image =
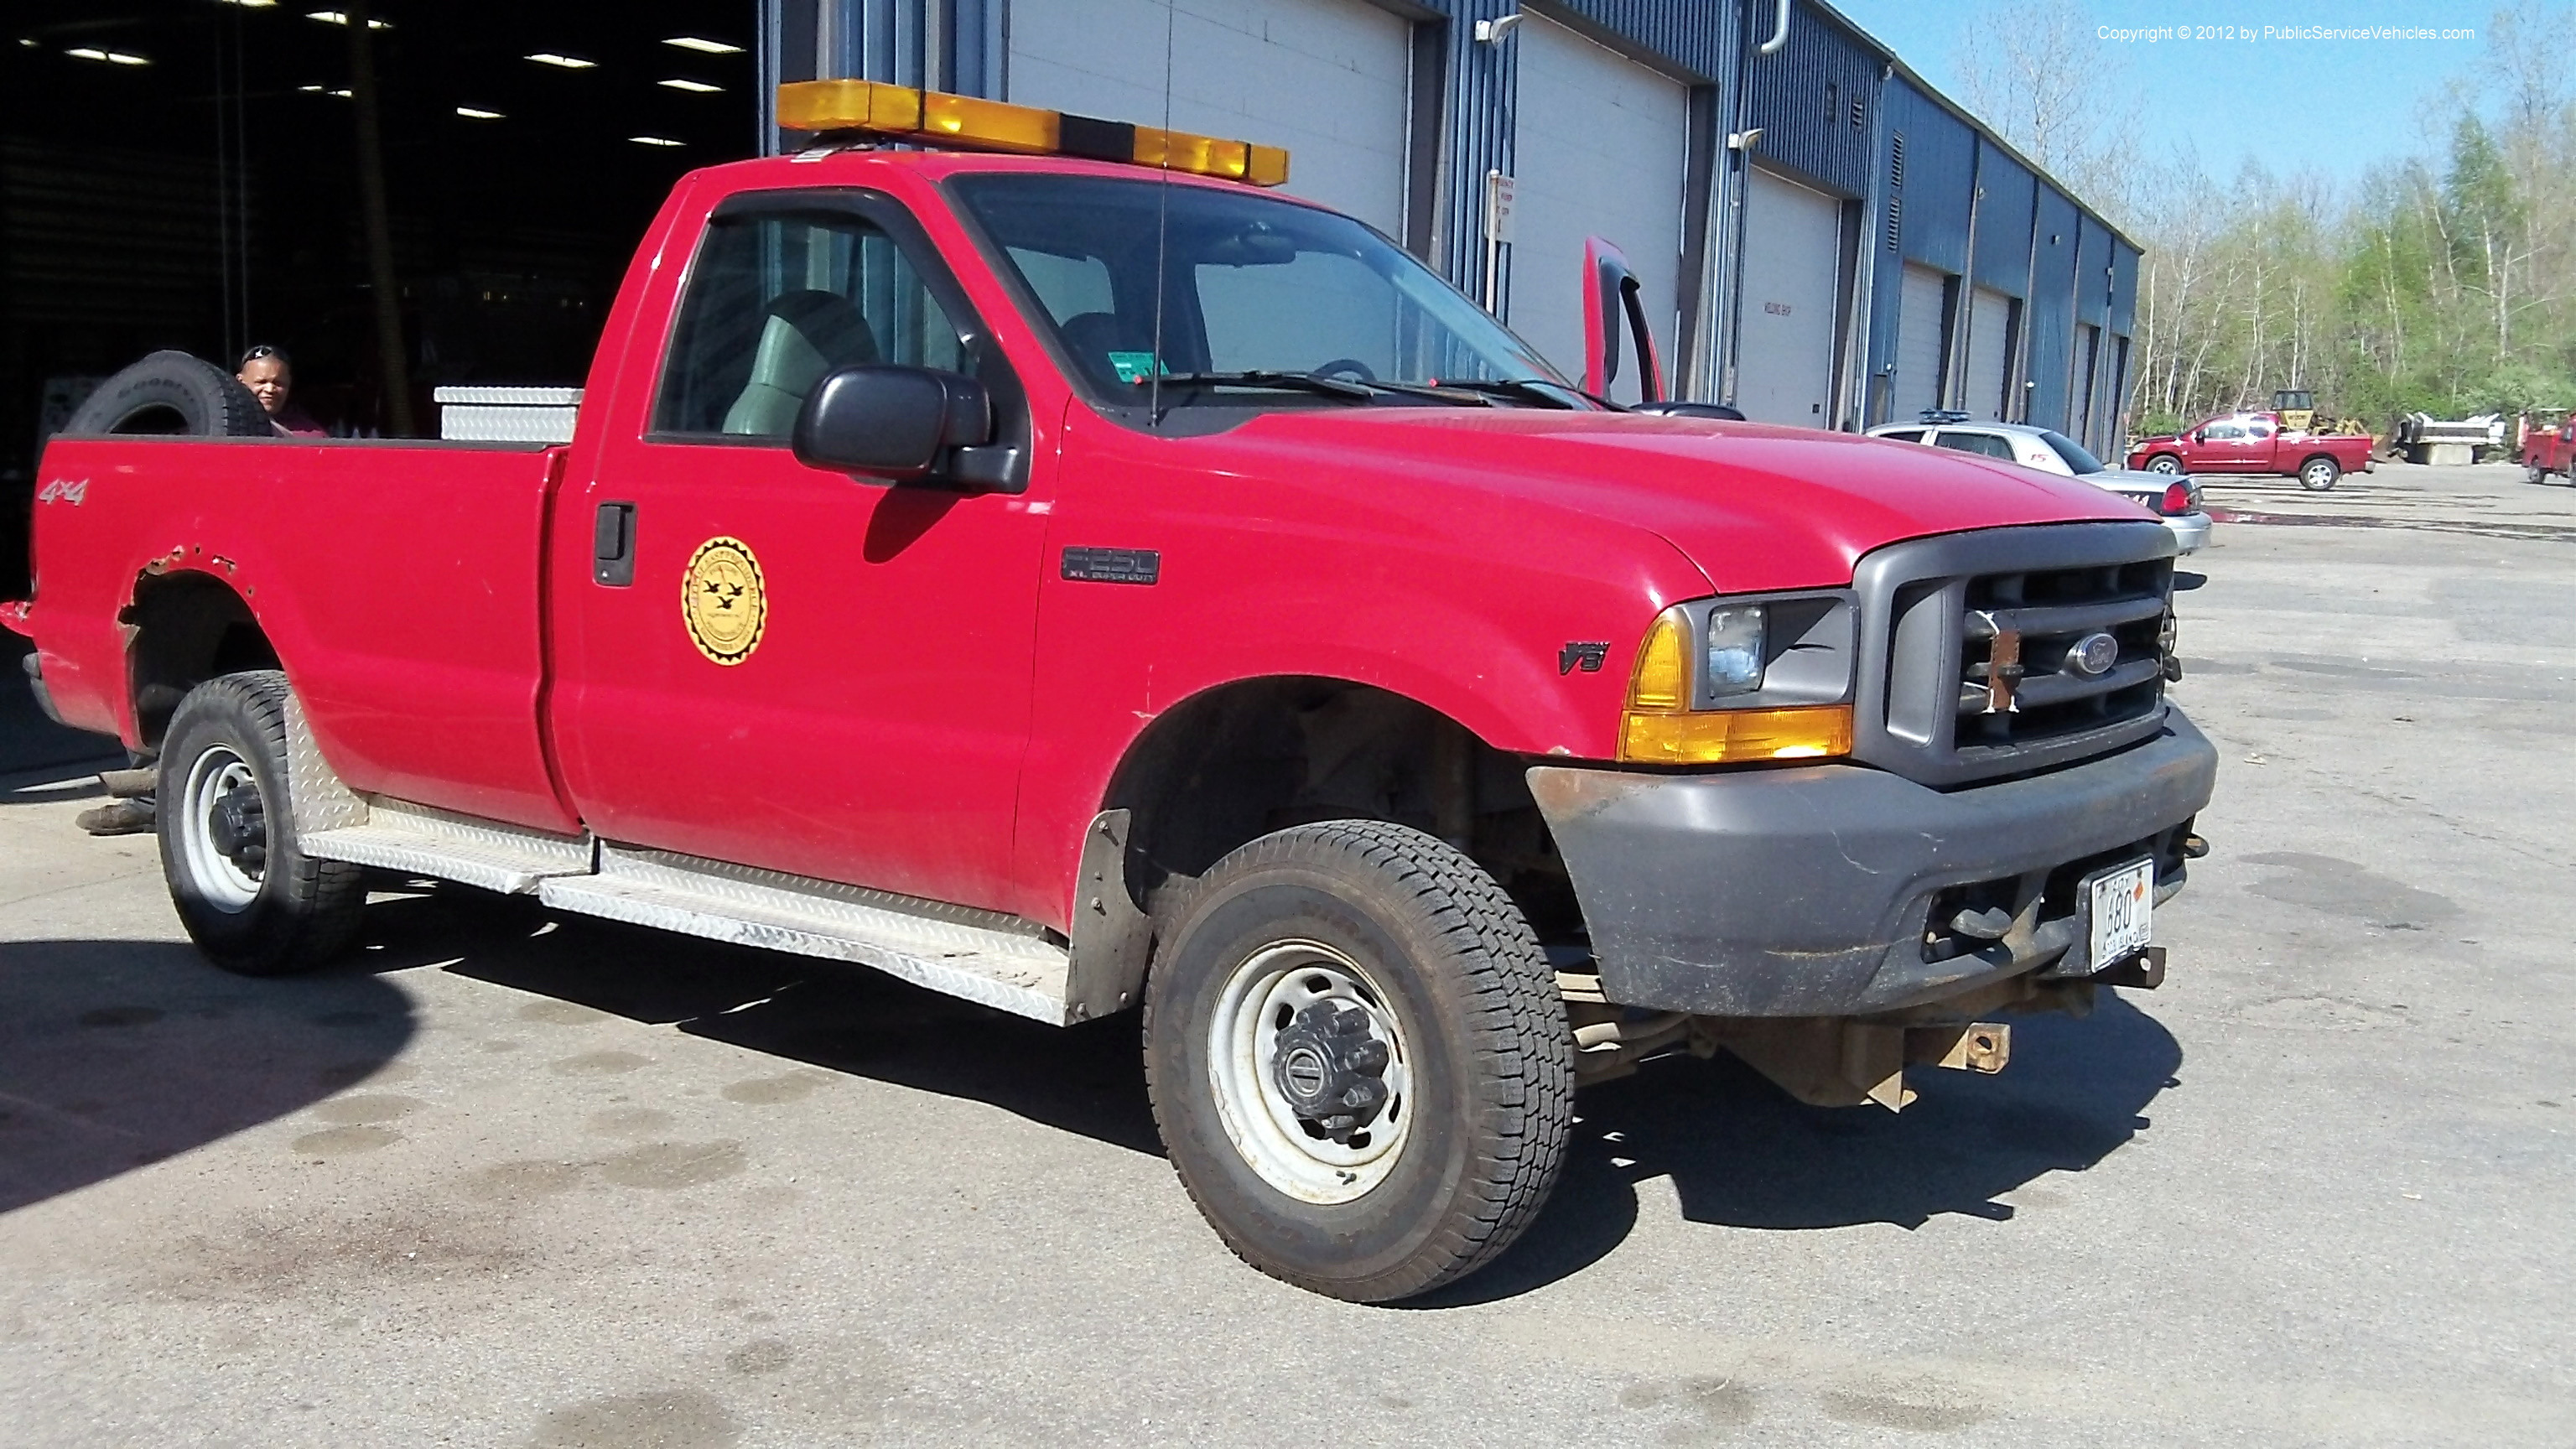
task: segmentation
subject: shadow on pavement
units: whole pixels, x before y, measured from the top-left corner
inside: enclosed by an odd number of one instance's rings
[[[1141,1153],[1162,1154],[1143,1086],[1136,1012],[1073,1028],[1056,1028],[936,994],[859,966],[749,949],[575,917],[554,918],[531,901],[445,887],[371,906],[368,943],[357,969],[376,970],[435,964],[467,977],[582,1005],[831,1070],[992,1105],[1030,1120]]]
[[[393,1058],[414,1031],[409,999],[392,985],[363,974],[260,981],[221,973],[185,944],[142,941],[42,940],[0,942],[0,1213],[72,1191],[312,1105],[368,1076]]]
[[[1027,1119],[1144,1154],[1161,1154],[1143,1087],[1137,1013],[1061,1030],[941,996],[860,968],[549,914],[531,900],[387,879],[350,962],[314,977],[264,982],[223,976],[182,945],[83,941],[0,944],[0,1211],[59,1193],[312,1104],[391,1059],[414,1029],[408,999],[379,973],[430,967],[848,1074],[997,1106]],[[1885,1222],[1910,1229],[1944,1213],[2008,1222],[2014,1210],[1996,1199],[2048,1172],[2087,1170],[2148,1125],[2140,1114],[2173,1079],[2182,1055],[2170,1033],[2127,1001],[2107,993],[2090,1019],[2017,1018],[2012,1067],[1994,1079],[1918,1069],[1919,1100],[1904,1113],[1802,1107],[1732,1059],[1665,1058],[1629,1079],[1586,1090],[1564,1177],[1547,1209],[1523,1240],[1483,1273],[1408,1306],[1447,1307],[1505,1299],[1576,1273],[1616,1249],[1638,1220],[1637,1183],[1668,1176],[1691,1223],[1789,1231]]]
[[[90,764],[106,759],[111,765],[123,763],[124,750],[115,738],[59,726],[44,716],[29,687],[20,662],[34,649],[30,640],[0,630],[0,776],[65,765]]]
[[[1791,1230],[1884,1223],[1910,1229],[1945,1213],[2009,1222],[2015,1210],[1995,1199],[2049,1172],[2087,1170],[2150,1125],[2140,1112],[2175,1078],[2182,1050],[2167,1030],[2128,1001],[2105,992],[2091,1018],[2016,1017],[2011,1066],[1991,1079],[1918,1067],[1907,1078],[1922,1095],[1899,1116],[1873,1108],[1826,1109],[1802,1106],[1734,1059],[1669,1058],[1646,1065],[1635,1077],[1584,1091],[1565,1174],[1545,1211],[1521,1241],[1485,1271],[1406,1306],[1448,1307],[1506,1299],[1570,1275],[1614,1251],[1637,1221],[1637,1182],[1669,1176],[1688,1222],[1737,1228]]]

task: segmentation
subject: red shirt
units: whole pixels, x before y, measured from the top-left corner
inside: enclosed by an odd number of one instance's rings
[[[290,401],[271,417],[272,426],[279,435],[297,437],[329,437],[327,430]]]

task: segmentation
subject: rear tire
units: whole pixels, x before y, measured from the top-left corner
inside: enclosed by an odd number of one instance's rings
[[[2170,476],[2184,472],[2179,457],[2169,454],[2159,454],[2148,459],[2145,466],[2145,471]]]
[[[253,976],[284,975],[318,966],[345,949],[356,929],[364,897],[361,866],[306,858],[299,849],[288,789],[285,676],[275,670],[221,676],[191,690],[174,715],[159,756],[158,831],[165,878],[184,928],[201,951],[222,969]]]
[[[1531,1223],[1556,1182],[1572,1125],[1573,1042],[1552,973],[1524,916],[1482,867],[1437,837],[1386,822],[1334,821],[1284,830],[1247,844],[1209,870],[1183,902],[1147,985],[1144,1026],[1149,1093],[1160,1131],[1182,1185],[1228,1246],[1250,1266],[1312,1292],[1359,1303],[1404,1299],[1465,1276],[1501,1253]]]
[[[275,428],[256,398],[232,374],[182,351],[167,350],[154,353],[106,379],[75,412],[62,430],[65,436],[152,435],[203,437],[275,437]]]
[[[2330,491],[2341,477],[2342,469],[2337,461],[2328,457],[2317,457],[2306,460],[2300,467],[2298,478],[2303,489],[2314,492]]]

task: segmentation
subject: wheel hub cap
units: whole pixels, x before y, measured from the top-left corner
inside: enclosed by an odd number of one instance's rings
[[[1374,1121],[1389,1097],[1383,1074],[1392,1057],[1388,1045],[1373,1033],[1368,1012],[1319,1001],[1303,1009],[1278,1036],[1273,1067],[1273,1082],[1298,1119],[1314,1123],[1333,1141],[1348,1144],[1353,1134]]]
[[[264,803],[254,784],[239,784],[227,790],[214,801],[208,824],[209,835],[218,852],[246,871],[255,872],[264,867],[267,832]]]

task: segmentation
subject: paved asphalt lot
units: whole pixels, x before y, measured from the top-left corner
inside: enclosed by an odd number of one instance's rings
[[[2576,1441],[2576,1029],[2569,1024],[2576,915],[2576,494],[2498,468],[2381,470],[2320,498],[2253,484],[2211,486],[2224,520],[2184,613],[2182,701],[2224,751],[2210,857],[2157,925],[2174,961],[2167,988],[2021,1028],[2004,1076],[1933,1074],[1906,1115],[1797,1108],[1736,1066],[1672,1060],[1584,1097],[1581,1144],[1550,1211],[1512,1256],[1431,1305],[1369,1310],[1307,1297],[1240,1268],[1197,1219],[1155,1149],[1129,1021],[1051,1032],[857,973],[570,921],[473,895],[384,902],[358,961],[323,977],[266,984],[221,976],[181,945],[148,841],[88,841],[70,827],[79,791],[20,780],[0,805],[0,1442],[34,1444],[714,1446],[889,1442],[2563,1445]]]

